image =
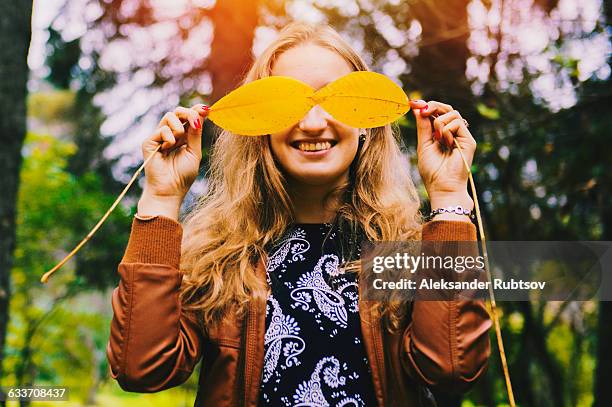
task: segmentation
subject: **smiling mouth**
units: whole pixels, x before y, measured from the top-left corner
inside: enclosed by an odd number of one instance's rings
[[[334,141],[308,142],[301,141],[291,143],[292,147],[301,150],[299,151],[312,152],[323,151],[331,149],[338,142]]]

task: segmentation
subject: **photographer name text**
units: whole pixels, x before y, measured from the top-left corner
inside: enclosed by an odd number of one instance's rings
[[[477,278],[470,281],[454,281],[443,279],[423,279],[419,281],[404,278],[396,281],[388,281],[378,278],[373,280],[373,288],[379,290],[412,290],[416,289],[425,290],[488,290],[492,285],[494,290],[544,290],[546,283],[545,281],[530,281],[510,279],[511,280],[493,279],[492,282],[486,281],[481,281]]]

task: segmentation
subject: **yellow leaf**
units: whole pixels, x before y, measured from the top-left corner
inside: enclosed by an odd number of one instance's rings
[[[263,135],[280,131],[298,122],[313,106],[308,96],[314,94],[314,89],[301,81],[286,76],[271,76],[248,83],[236,89],[219,100],[211,106],[208,118],[220,127],[241,135]]]
[[[294,78],[283,76],[271,76],[248,83],[236,89],[211,106],[208,118],[220,127],[239,135],[263,135],[281,131],[299,122],[314,105],[318,104],[336,119],[349,126],[359,128],[369,128],[382,126],[392,122],[404,115],[409,109],[408,98],[401,88],[384,75],[367,71],[356,71],[344,76],[316,91],[310,86]]]
[[[375,72],[363,71],[356,71],[344,76],[329,84],[315,93],[314,97],[324,109],[336,119],[349,126],[359,128],[369,128],[382,126],[394,121],[403,115],[409,110],[408,97],[400,87],[384,75]]]

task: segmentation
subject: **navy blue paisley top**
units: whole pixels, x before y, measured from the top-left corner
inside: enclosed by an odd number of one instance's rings
[[[328,224],[294,224],[269,251],[269,259],[266,271],[272,291],[267,301],[264,347],[265,353],[259,404],[275,406],[374,406],[376,402],[367,357],[363,343],[358,308],[358,295],[356,273],[339,273],[340,253],[336,232],[328,233],[332,227]]]

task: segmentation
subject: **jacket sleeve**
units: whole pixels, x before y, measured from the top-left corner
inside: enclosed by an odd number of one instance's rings
[[[451,393],[463,393],[485,372],[490,352],[490,342],[488,334],[491,324],[484,300],[455,300],[451,296],[449,300],[417,300],[413,302],[412,320],[403,334],[402,343],[402,364],[410,376],[427,385]],[[459,241],[476,241],[476,230],[474,225],[468,222],[456,221],[433,221],[424,225],[422,233],[422,241],[454,242]],[[427,246],[449,253],[459,254],[457,247],[463,247],[459,250],[472,252],[460,254],[478,256],[477,245],[468,244],[460,245],[449,243],[435,243]],[[451,271],[444,279],[452,280],[456,273]]]
[[[188,379],[200,358],[204,332],[194,316],[183,311],[178,296],[181,279],[179,271],[182,231],[181,224],[162,215],[146,220],[134,218],[126,252],[118,267],[120,280],[112,295],[113,318],[111,323],[110,336],[106,351],[111,375],[124,390],[135,392],[155,392],[179,385]]]

